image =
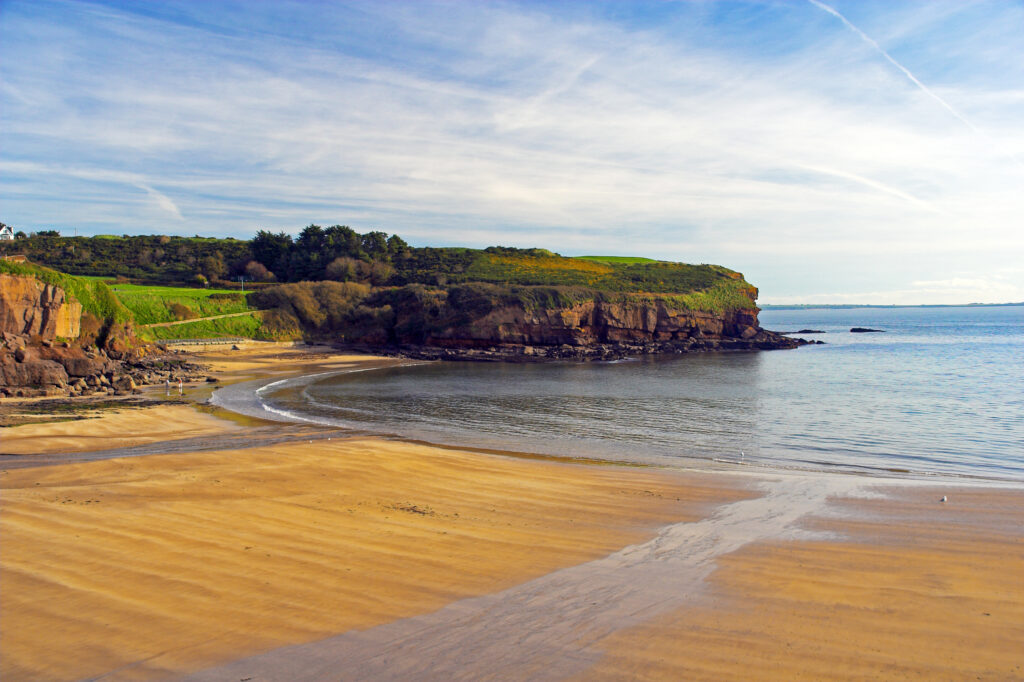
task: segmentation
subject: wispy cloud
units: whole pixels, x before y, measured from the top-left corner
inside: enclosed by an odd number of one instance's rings
[[[254,5],[185,2],[142,6],[11,0],[0,15],[0,194],[7,224],[77,226],[84,232],[197,232],[246,236],[260,228],[296,230],[309,221],[399,232],[414,243],[541,246],[569,253],[627,253],[726,264],[744,271],[768,296],[827,290],[867,291],[858,280],[866,270],[907,291],[911,281],[939,281],[959,266],[1010,265],[1011,254],[1024,255],[1019,189],[1024,173],[1006,157],[1024,150],[1019,110],[1024,51],[1009,26],[1024,13],[1004,6],[899,5],[896,18],[826,5],[699,3],[631,5],[632,21],[600,5],[470,4],[395,3]],[[936,44],[967,55],[984,43],[987,63],[960,60],[958,76],[931,87],[915,54]],[[993,82],[987,64],[995,59],[1017,76]],[[882,26],[898,62],[867,36]],[[1000,141],[999,148],[976,143],[979,128]],[[871,41],[873,51],[849,49],[854,39]],[[643,12],[659,12],[658,21],[644,21]],[[836,287],[810,287],[826,278]]]

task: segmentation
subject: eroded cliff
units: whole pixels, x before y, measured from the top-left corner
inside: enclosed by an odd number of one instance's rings
[[[34,278],[0,273],[0,332],[25,336],[39,340],[77,339],[81,332],[82,304],[59,287]]]
[[[377,352],[391,348],[422,357],[463,357],[503,359],[509,357],[602,358],[657,352],[685,352],[690,350],[791,348],[800,343],[759,328],[755,289],[738,278],[726,278],[724,288],[685,295],[634,294],[565,287],[522,287],[475,283],[440,288],[419,285],[371,290],[348,283],[324,282],[288,284],[254,295],[249,300],[274,311],[265,317],[284,329],[300,330],[306,338],[363,346]]]

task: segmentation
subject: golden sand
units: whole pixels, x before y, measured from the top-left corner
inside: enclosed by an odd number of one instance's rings
[[[603,661],[577,678],[581,680],[1023,680],[1024,671],[1024,492],[947,490],[903,491],[897,501],[861,501],[844,505],[844,520],[817,520],[812,526],[844,533],[843,542],[778,542],[749,546],[720,560],[708,597],[698,606],[687,608],[607,639]],[[950,502],[939,504],[937,499],[948,493]],[[849,520],[869,514],[868,520]]]
[[[0,451],[6,454],[25,455],[110,449],[213,435],[241,429],[237,424],[198,412],[189,405],[166,405],[139,409],[128,408],[107,411],[84,420],[21,425],[0,430]]]
[[[296,366],[321,365],[325,368],[352,366],[377,361],[396,363],[400,360],[375,356],[340,353],[328,346],[299,346],[288,343],[258,342],[249,342],[239,346],[236,351],[221,345],[202,347],[195,354],[198,361],[209,366],[210,370],[221,375],[244,374],[248,375],[276,373],[294,371]]]
[[[574,465],[487,456],[388,441],[334,440],[227,451],[128,458],[3,472],[0,572],[0,676],[5,680],[76,679],[118,670],[109,679],[149,679],[199,668],[265,650],[430,611],[461,598],[493,592],[564,567],[595,558],[651,536],[656,525],[695,517],[712,501],[737,498],[740,493],[650,470]]]

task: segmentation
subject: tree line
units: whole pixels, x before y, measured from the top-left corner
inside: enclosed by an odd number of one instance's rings
[[[396,264],[417,263],[408,244],[398,236],[376,231],[360,234],[346,226],[323,227],[310,224],[295,238],[283,232],[277,234],[261,229],[251,241],[244,240],[160,235],[65,237],[54,229],[27,234],[19,232],[15,240],[0,242],[0,254],[24,254],[32,261],[70,274],[121,277],[140,282],[203,285],[211,282],[225,284],[229,281],[288,282],[329,279],[383,285],[396,276]]]
[[[394,263],[407,259],[411,250],[408,244],[398,236],[376,231],[360,234],[346,226],[336,225],[325,228],[314,224],[303,229],[296,239],[284,232],[276,233],[260,230],[250,243],[253,262],[246,265],[248,275],[264,281],[309,281],[324,280],[368,282],[374,285],[384,285],[395,273]]]

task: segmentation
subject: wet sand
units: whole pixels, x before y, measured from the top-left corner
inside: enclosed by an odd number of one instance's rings
[[[1024,491],[942,488],[892,490],[893,499],[844,501],[830,509],[831,514],[804,519],[803,527],[837,534],[838,541],[758,542],[719,559],[706,595],[692,606],[681,608],[609,638],[601,646],[604,657],[577,680],[711,680],[734,679],[783,680],[1024,680]],[[945,494],[950,500],[943,505],[937,501]]]
[[[154,407],[111,409],[85,420],[21,425],[0,430],[0,453],[12,455],[37,455],[129,447],[180,439],[207,437],[241,429],[240,425],[199,412],[192,406],[183,404]]]
[[[853,476],[706,474],[504,457],[373,438],[336,438],[332,430],[221,419],[187,405],[110,412],[99,419],[4,429],[0,437],[56,458],[86,435],[98,457],[118,455],[117,443],[134,442],[130,456],[0,471],[0,678],[5,680],[70,679],[318,680],[323,679],[890,679],[1023,679],[1018,643],[1024,635],[1024,492],[934,487]],[[209,356],[225,382],[352,366],[360,362],[395,362],[264,345],[241,351],[217,350]]]
[[[324,371],[329,369],[372,364],[396,364],[404,361],[394,358],[339,352],[330,346],[298,345],[288,343],[250,342],[240,346],[238,350],[230,350],[221,345],[202,347],[195,353],[199,361],[209,366],[210,370],[223,380],[233,381],[260,376],[283,375],[291,374],[300,369],[310,368],[309,371]]]

